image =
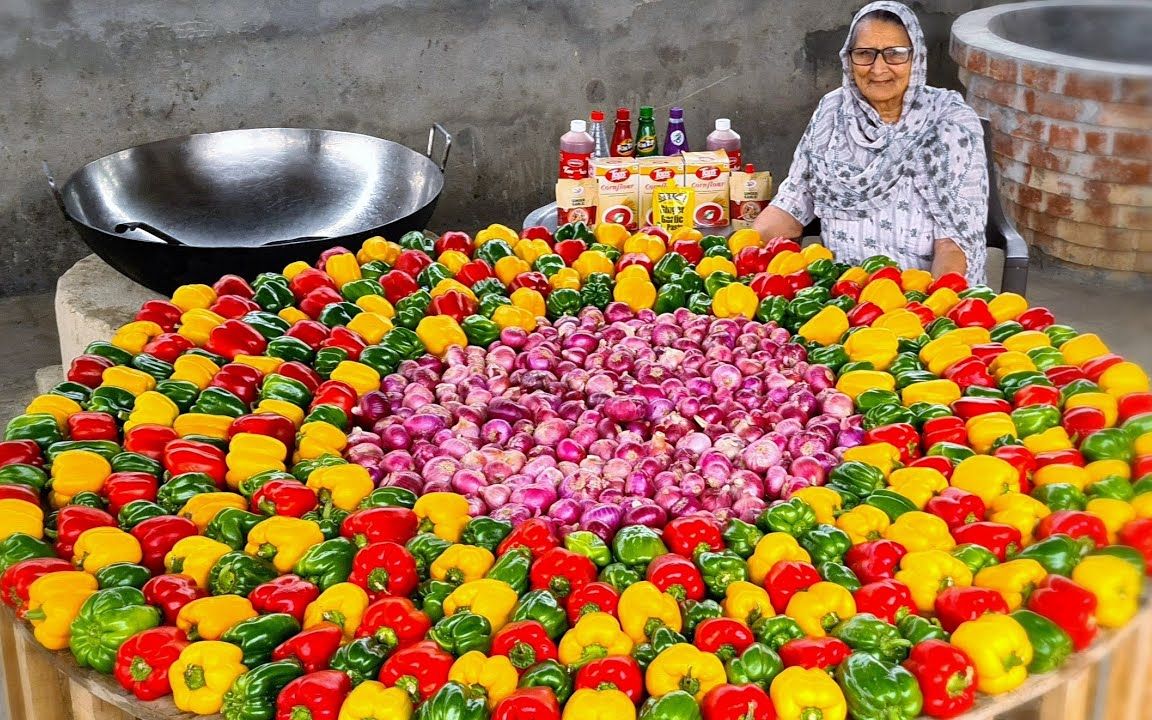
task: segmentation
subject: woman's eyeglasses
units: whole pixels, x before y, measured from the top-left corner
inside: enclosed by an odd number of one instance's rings
[[[899,65],[908,63],[913,53],[913,47],[895,46],[881,49],[871,48],[855,48],[849,52],[852,64],[860,66],[869,66],[873,64],[878,56],[882,56],[887,65]]]

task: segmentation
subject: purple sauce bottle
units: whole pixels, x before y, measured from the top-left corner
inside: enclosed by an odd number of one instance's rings
[[[663,155],[668,156],[678,155],[689,150],[685,126],[683,118],[683,109],[679,107],[671,107],[669,114],[669,120],[663,148]]]

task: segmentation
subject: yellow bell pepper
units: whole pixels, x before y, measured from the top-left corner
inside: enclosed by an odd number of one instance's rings
[[[358,362],[347,360],[340,362],[331,374],[331,379],[346,383],[352,387],[359,394],[363,394],[380,388],[380,376],[378,371],[373,368]],[[444,316],[430,316],[421,319],[421,325],[432,319],[441,318],[455,324],[452,318]],[[416,334],[420,335],[420,327],[418,326]],[[421,340],[426,340],[422,335]],[[460,335],[464,336],[461,330]],[[449,328],[445,328],[446,333]]]
[[[143,556],[140,544],[136,537],[116,527],[94,527],[82,532],[75,542],[72,561],[77,568],[93,574],[106,566],[117,563],[139,563]]]
[[[257,613],[248,599],[237,595],[221,595],[195,599],[182,607],[178,613],[176,625],[185,632],[190,640],[217,640],[235,625],[246,620],[257,617]]]
[[[178,416],[174,421],[172,427],[180,437],[186,437],[190,435],[200,435],[218,439],[225,439],[234,418],[229,416],[200,413],[185,413]]]
[[[497,278],[506,286],[510,284],[518,275],[531,271],[531,265],[518,257],[513,255],[503,257],[496,261],[494,269]]]
[[[1020,531],[1025,545],[1031,544],[1033,540],[1033,531],[1039,521],[1051,513],[1050,509],[1040,501],[1018,492],[1012,492],[997,497],[989,506],[988,520],[1012,526]]]
[[[538,325],[537,318],[534,314],[522,308],[511,305],[501,305],[494,311],[491,319],[502,329],[513,327],[519,327],[528,332],[534,331]]]
[[[212,287],[202,284],[190,284],[178,287],[174,292],[171,298],[171,303],[186,312],[193,309],[205,309],[211,306],[218,297]]]
[[[847,716],[847,704],[842,690],[829,674],[821,669],[807,669],[800,666],[792,666],[785,669],[771,681],[770,696],[778,720],[845,720]]]
[[[905,291],[910,291],[927,292],[928,287],[934,282],[934,278],[930,271],[919,269],[911,269],[906,269],[901,272],[901,285]]]
[[[806,340],[823,345],[828,345],[837,343],[850,326],[846,315],[843,310],[836,306],[830,305],[822,309],[799,328],[798,334]]]
[[[738,276],[734,263],[726,258],[717,256],[705,256],[697,265],[697,272],[701,277],[706,278],[713,273],[718,272],[724,272],[734,276]]]
[[[1008,462],[1000,458],[988,455],[975,455],[964,459],[955,468],[950,479],[952,486],[979,496],[986,506],[990,506],[996,498],[1007,493],[1020,493],[1019,472]]]
[[[737,619],[751,627],[760,619],[773,616],[776,612],[765,589],[759,585],[744,581],[734,581],[727,586],[722,606],[726,617]]]
[[[169,379],[190,381],[202,390],[208,386],[215,374],[219,371],[219,367],[208,358],[198,355],[190,355],[186,354],[178,357],[173,364],[174,371]]]
[[[895,380],[893,376],[885,372],[869,370],[853,370],[846,373],[841,374],[836,383],[836,389],[848,395],[854,400],[868,389],[895,390]]]
[[[1130,504],[1136,518],[1141,519],[1152,518],[1152,493],[1145,493],[1135,496]]]
[[[284,443],[274,437],[250,433],[238,433],[229,439],[228,452],[225,459],[227,464],[226,483],[234,489],[244,480],[258,473],[270,470],[285,471],[288,451]],[[181,416],[180,420],[188,416]]]
[[[970,446],[978,453],[985,453],[989,451],[996,440],[1006,435],[1017,437],[1015,426],[1009,414],[1001,412],[991,412],[970,418],[965,424]]]
[[[949,288],[940,288],[935,291],[924,301],[924,305],[933,311],[936,316],[944,316],[961,301],[956,292]]]
[[[232,548],[221,542],[197,535],[183,538],[176,542],[165,557],[164,561],[167,572],[186,575],[194,579],[200,588],[207,589],[209,571],[224,554],[232,552]],[[252,541],[250,536],[248,547],[252,547]]]
[[[62,429],[65,425],[68,417],[83,410],[82,406],[74,400],[63,395],[49,394],[40,394],[25,407],[25,414],[50,414]]]
[[[989,310],[997,323],[1016,319],[1028,309],[1028,302],[1023,296],[1010,292],[1002,292],[991,300],[988,304]]]
[[[298,561],[309,548],[324,541],[324,535],[316,523],[298,518],[282,516],[273,516],[259,522],[249,532],[245,552],[270,561],[280,574],[289,573]]]
[[[466,582],[452,591],[443,603],[444,615],[449,616],[460,610],[467,610],[488,619],[494,632],[499,631],[507,622],[518,602],[518,595],[509,585],[499,580],[485,578]]]
[[[657,294],[655,286],[650,280],[631,277],[618,277],[613,292],[613,300],[627,304],[633,311],[653,308]]]
[[[225,319],[219,315],[207,309],[193,309],[182,314],[177,334],[185,337],[197,346],[201,347],[206,344],[211,330],[223,323]]]
[[[470,520],[468,503],[465,498],[455,493],[445,492],[436,492],[423,495],[416,501],[413,510],[421,522],[420,532],[431,532],[444,539],[453,542],[458,542],[464,528]]]
[[[452,544],[434,560],[429,569],[432,579],[444,581],[456,585],[483,578],[495,561],[494,554],[484,547],[460,544]]]
[[[935,600],[938,594],[949,587],[968,587],[972,585],[973,579],[972,571],[962,562],[943,550],[932,549],[908,552],[900,561],[900,568],[894,575],[895,579],[907,585],[918,610],[923,613],[933,612]]]
[[[517,241],[513,247],[513,251],[515,255],[529,264],[533,264],[537,259],[543,255],[551,253],[551,248],[545,240],[524,238]]]
[[[478,247],[491,240],[503,240],[510,246],[514,245],[519,238],[518,233],[511,228],[502,224],[494,223],[476,233],[475,242],[475,246]]]
[[[190,519],[197,527],[202,534],[218,512],[226,508],[233,508],[241,510],[247,510],[248,504],[244,497],[236,493],[228,492],[213,492],[199,494],[189,498],[177,515]]]
[[[546,304],[543,296],[539,291],[526,287],[521,287],[512,292],[510,298],[511,302],[514,306],[523,308],[538,317],[543,317],[546,313]]]
[[[622,630],[617,619],[608,613],[598,612],[591,612],[582,616],[561,638],[558,648],[558,659],[565,665],[580,666],[597,659],[614,656],[629,656],[634,646],[632,639]]]
[[[602,273],[615,277],[615,264],[602,252],[589,250],[581,253],[573,263],[571,268],[577,272],[582,280],[586,280],[592,273]]]
[[[111,464],[102,456],[90,451],[77,449],[64,451],[57,456],[51,467],[52,489],[54,498],[61,500],[60,505],[66,504],[72,497],[81,492],[99,492],[112,472]]]
[[[604,244],[619,250],[623,248],[625,241],[632,235],[625,226],[617,223],[598,223],[595,227],[593,232],[597,243]]]
[[[856,615],[856,605],[852,594],[843,586],[830,582],[818,582],[806,589],[794,594],[787,604],[785,615],[793,618],[809,637],[818,638],[826,636],[827,632],[840,622]]]
[[[913,312],[900,308],[886,312],[874,321],[870,327],[891,330],[899,338],[906,338],[910,339],[918,337],[924,333],[923,325],[919,317]]]
[[[1118,403],[1116,398],[1105,392],[1087,392],[1073,395],[1067,398],[1064,403],[1064,411],[1081,407],[1090,407],[1098,409],[1104,414],[1106,427],[1114,427],[1118,418]]]
[[[552,289],[570,289],[579,290],[582,286],[582,279],[580,273],[576,270],[572,268],[559,268],[549,279],[549,283]]]
[[[741,250],[747,247],[759,247],[763,246],[763,241],[758,231],[750,228],[743,228],[732,233],[728,239],[728,247],[730,252],[734,257]]]
[[[1116,364],[1105,370],[1098,380],[1100,387],[1113,396],[1118,398],[1131,393],[1140,393],[1149,392],[1150,388],[1149,378],[1145,371],[1138,365],[1129,361],[1125,361]]]
[[[156,381],[154,377],[137,369],[123,366],[114,366],[105,369],[102,375],[101,387],[116,387],[127,391],[135,397],[143,393],[155,389]]]
[[[351,640],[359,627],[364,613],[370,603],[368,593],[359,586],[349,582],[333,584],[326,589],[312,602],[305,609],[303,628],[310,629],[329,622],[342,628],[346,640]]]
[[[395,317],[395,309],[392,305],[385,297],[376,295],[364,295],[356,300],[355,304],[365,312],[373,313],[384,317],[390,320]]]
[[[766,576],[777,562],[784,561],[810,562],[811,558],[808,552],[802,548],[793,536],[782,532],[773,532],[764,535],[758,543],[753,554],[748,560],[749,576],[753,583],[762,584]]]
[[[1025,600],[1039,582],[1044,580],[1048,573],[1036,560],[1025,558],[1018,558],[984,568],[977,573],[973,582],[974,586],[996,590],[1004,599],[1010,610],[1014,611],[1022,606]]]
[[[967,348],[968,346],[957,337],[949,333],[945,334],[933,339],[924,345],[919,351],[918,356],[922,363],[926,366],[932,364],[937,357],[946,352],[953,352],[953,348]]]
[[[753,291],[746,285],[734,282],[718,290],[712,300],[712,311],[715,316],[720,318],[741,317],[752,319],[755,315],[760,300]]]
[[[324,266],[324,272],[331,278],[339,289],[349,283],[362,278],[360,265],[353,253],[338,253],[327,257]]]
[[[951,337],[963,344],[970,346],[982,344],[986,344],[991,342],[990,330],[980,326],[970,326],[968,327],[958,328],[948,331],[943,337]]]
[[[836,520],[835,526],[847,533],[854,545],[882,538],[885,532],[891,523],[887,515],[877,508],[867,505],[860,505],[840,515]]]
[[[968,358],[973,354],[971,349],[968,345],[957,343],[947,343],[936,349],[931,355],[931,359],[927,364],[927,369],[934,374],[941,375],[949,368],[959,362]]]
[[[362,337],[371,346],[379,343],[386,333],[392,330],[394,326],[389,317],[379,313],[366,311],[358,314],[349,321],[346,328]]]
[[[268,375],[276,372],[285,361],[280,358],[265,356],[238,354],[233,360],[234,363],[251,367],[260,371],[262,375]]]
[[[517,689],[519,673],[507,656],[501,655],[487,656],[481,651],[473,650],[459,657],[450,668],[448,681],[460,683],[472,692],[481,692],[485,697],[489,709],[493,709],[498,703]]]
[[[133,321],[122,326],[116,330],[111,340],[111,344],[134,354],[140,353],[150,340],[164,332],[158,324],[150,321]]]
[[[636,720],[636,708],[628,695],[618,689],[603,689],[581,688],[575,691],[564,705],[561,720]]]
[[[956,545],[944,520],[934,515],[919,511],[909,511],[899,516],[884,533],[884,538],[900,543],[910,552],[930,550],[949,550]]]
[[[1051,347],[1051,341],[1046,334],[1040,331],[1031,330],[1021,332],[1011,336],[1001,342],[1007,350],[1011,352],[1026,352],[1032,349],[1043,347]]]
[[[818,523],[825,524],[833,524],[842,507],[843,498],[838,492],[822,486],[809,486],[793,492],[790,498],[799,498],[807,504],[814,510]]]
[[[843,455],[843,460],[860,462],[870,465],[880,470],[886,479],[896,467],[900,460],[900,452],[896,447],[886,442],[877,442],[853,447],[846,450]]]
[[[363,264],[373,261],[378,260],[390,265],[394,263],[404,249],[396,243],[390,242],[380,236],[375,236],[366,240],[358,253],[357,259]]]
[[[448,250],[441,253],[437,258],[437,262],[445,266],[454,276],[466,264],[470,261],[469,255],[457,250]]]
[[[354,688],[345,699],[341,707],[337,720],[411,720],[413,713],[413,703],[408,693],[398,687],[387,687],[376,680],[367,680]]]
[[[848,337],[844,344],[844,350],[852,361],[861,362],[870,362],[878,370],[883,371],[888,369],[898,353],[899,338],[892,330],[881,327],[864,327],[857,330]]]
[[[449,315],[425,315],[416,327],[416,335],[431,354],[441,357],[454,345],[464,347],[468,345],[468,337],[455,318]],[[376,385],[378,390],[380,384],[379,375],[377,375]]]
[[[803,246],[800,253],[808,265],[819,259],[823,259],[834,260],[834,254],[826,247],[819,243],[813,243]]]
[[[224,695],[247,669],[242,663],[243,652],[240,647],[231,643],[216,641],[200,641],[186,646],[168,670],[168,677],[172,690],[173,702],[179,710],[200,715],[214,715],[222,709]]]
[[[886,312],[898,308],[904,307],[908,302],[901,289],[893,280],[886,278],[881,278],[869,282],[864,286],[859,299],[859,303],[870,302],[876,305]]]
[[[625,241],[623,249],[623,254],[637,253],[645,255],[654,263],[660,260],[666,252],[666,246],[661,238],[643,233],[638,233],[633,235]]]
[[[1085,333],[1072,338],[1064,343],[1059,348],[1065,359],[1070,365],[1082,366],[1092,359],[1108,354],[1110,350],[1095,333]]]
[[[1023,443],[1026,448],[1034,454],[1051,451],[1071,449],[1074,445],[1070,437],[1062,426],[1055,426],[1044,431],[1024,438]]]
[[[1020,352],[1006,352],[997,356],[989,366],[992,373],[998,380],[1002,379],[1010,374],[1023,371],[1031,371],[1036,370],[1035,364],[1027,354]]]
[[[1107,530],[1110,543],[1115,543],[1117,534],[1124,525],[1135,518],[1135,512],[1128,502],[1112,498],[1095,498],[1088,501],[1085,510],[1090,513],[1099,517],[1103,522]]]
[[[897,491],[903,486],[910,483],[922,483],[930,490],[931,494],[938,494],[948,488],[948,480],[940,471],[927,467],[907,467],[894,470],[888,477],[888,486]]]
[[[1133,452],[1136,457],[1142,457],[1152,455],[1152,431],[1139,435],[1133,442]],[[1130,477],[1130,470],[1128,475],[1123,477]],[[1097,463],[1091,463],[1088,465],[1093,465]]]
[[[621,281],[630,278],[634,278],[638,280],[651,280],[650,274],[644,266],[637,264],[627,266],[620,270],[616,276],[616,280]]]
[[[347,443],[347,438],[344,432],[329,423],[318,421],[311,421],[302,426],[299,430],[297,438],[297,455],[302,459],[311,459],[319,457],[325,454],[340,455]]]
[[[321,502],[330,502],[338,508],[350,512],[358,508],[361,501],[371,493],[375,486],[367,469],[354,463],[317,468],[308,476],[307,487],[315,489]]]
[[[705,652],[688,643],[678,643],[660,652],[649,665],[645,674],[645,684],[647,692],[654,698],[676,690],[680,690],[693,695],[699,703],[710,690],[727,682],[726,672],[723,662],[714,654]]]
[[[285,266],[282,270],[281,273],[286,279],[291,280],[301,273],[312,268],[312,267],[309,263],[302,261],[294,261]]]
[[[72,622],[87,599],[98,590],[98,584],[92,574],[76,571],[46,573],[29,584],[27,608],[24,617],[32,624],[34,637],[44,647],[51,650],[61,650],[69,647]]]
[[[299,427],[305,418],[304,410],[301,408],[287,401],[275,399],[264,399],[259,402],[253,411],[256,414],[265,413],[279,415],[292,421],[295,426]]]
[[[0,500],[0,540],[4,540],[16,533],[22,533],[38,539],[42,538],[44,534],[44,513],[40,506],[23,499],[6,498]]]
[[[918,508],[922,510],[936,493],[933,489],[934,481],[924,476],[918,476],[906,479],[894,486],[890,486],[893,491],[906,498]]]
[[[1084,490],[1090,485],[1091,479],[1086,469],[1075,465],[1062,463],[1049,465],[1037,469],[1033,474],[1033,482],[1035,486],[1041,486],[1060,483],[1066,483],[1074,485],[1077,489]]]
[[[798,271],[806,267],[808,262],[801,253],[788,250],[778,253],[771,259],[766,269],[769,274],[782,275],[787,275]]]
[[[617,613],[620,619],[622,629],[636,644],[648,641],[652,632],[662,625],[678,632],[682,629],[682,618],[677,601],[672,595],[663,592],[652,583],[647,581],[641,581],[628,586],[621,594],[618,602]]]
[[[961,624],[952,635],[951,643],[970,657],[976,669],[978,691],[991,695],[1001,694],[1017,688],[1026,680],[1028,673],[1027,666],[1031,663],[1034,651],[1024,628],[1014,619],[1007,615],[990,613]]]
[[[839,282],[853,282],[863,286],[868,280],[870,274],[858,266],[851,266],[840,275],[837,280]]]
[[[1108,555],[1091,555],[1082,559],[1072,572],[1072,580],[1096,594],[1098,601],[1095,617],[1099,626],[1106,628],[1118,628],[1128,623],[1138,612],[1143,579],[1135,567],[1123,559]]]

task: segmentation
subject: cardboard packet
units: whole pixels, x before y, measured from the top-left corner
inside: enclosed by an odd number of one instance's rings
[[[681,181],[684,171],[684,162],[682,156],[653,156],[649,157],[638,158],[639,186],[639,225],[645,225],[654,224],[654,192],[667,184],[669,180]]]
[[[597,185],[595,178],[576,179],[562,179],[557,182],[556,188],[557,218],[558,226],[570,223],[581,222],[590,225],[596,221],[597,209]]]
[[[770,172],[753,172],[733,171],[730,180],[730,196],[731,222],[733,229],[751,228],[756,217],[768,206],[772,191],[772,178]]]
[[[728,226],[729,222],[729,180],[730,176],[728,155],[724,150],[698,152],[686,152],[682,154],[685,165],[682,185],[692,188],[695,194],[696,208],[694,214],[694,226],[707,228]]]
[[[665,185],[657,188],[653,191],[653,219],[651,223],[660,227],[671,233],[676,230],[692,227],[694,208],[694,191],[690,188],[678,186],[674,179],[669,179]]]
[[[593,159],[592,164],[598,197],[596,207],[596,223],[607,222],[620,224],[633,231],[639,227],[639,179],[638,164],[635,158],[608,157]]]

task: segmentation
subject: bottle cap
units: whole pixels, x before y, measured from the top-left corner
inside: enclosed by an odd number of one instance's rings
[[[670,110],[670,118],[679,119],[683,118],[683,109],[679,107],[672,107]]]
[[[604,113],[598,110],[591,111],[590,117],[592,122],[603,122],[605,118]]]
[[[630,120],[630,110],[625,107],[621,107],[616,109],[616,120]]]
[[[722,131],[727,131],[731,130],[731,123],[730,119],[726,118],[717,118],[715,121],[715,130]]]
[[[570,124],[570,131],[579,133],[587,131],[587,125],[585,121],[580,119],[572,120]]]
[[[642,106],[640,109],[640,117],[646,119],[652,119],[654,114],[653,107],[649,106]]]
[[[748,174],[753,174],[756,172],[754,164],[748,163],[745,167],[744,172]]]

